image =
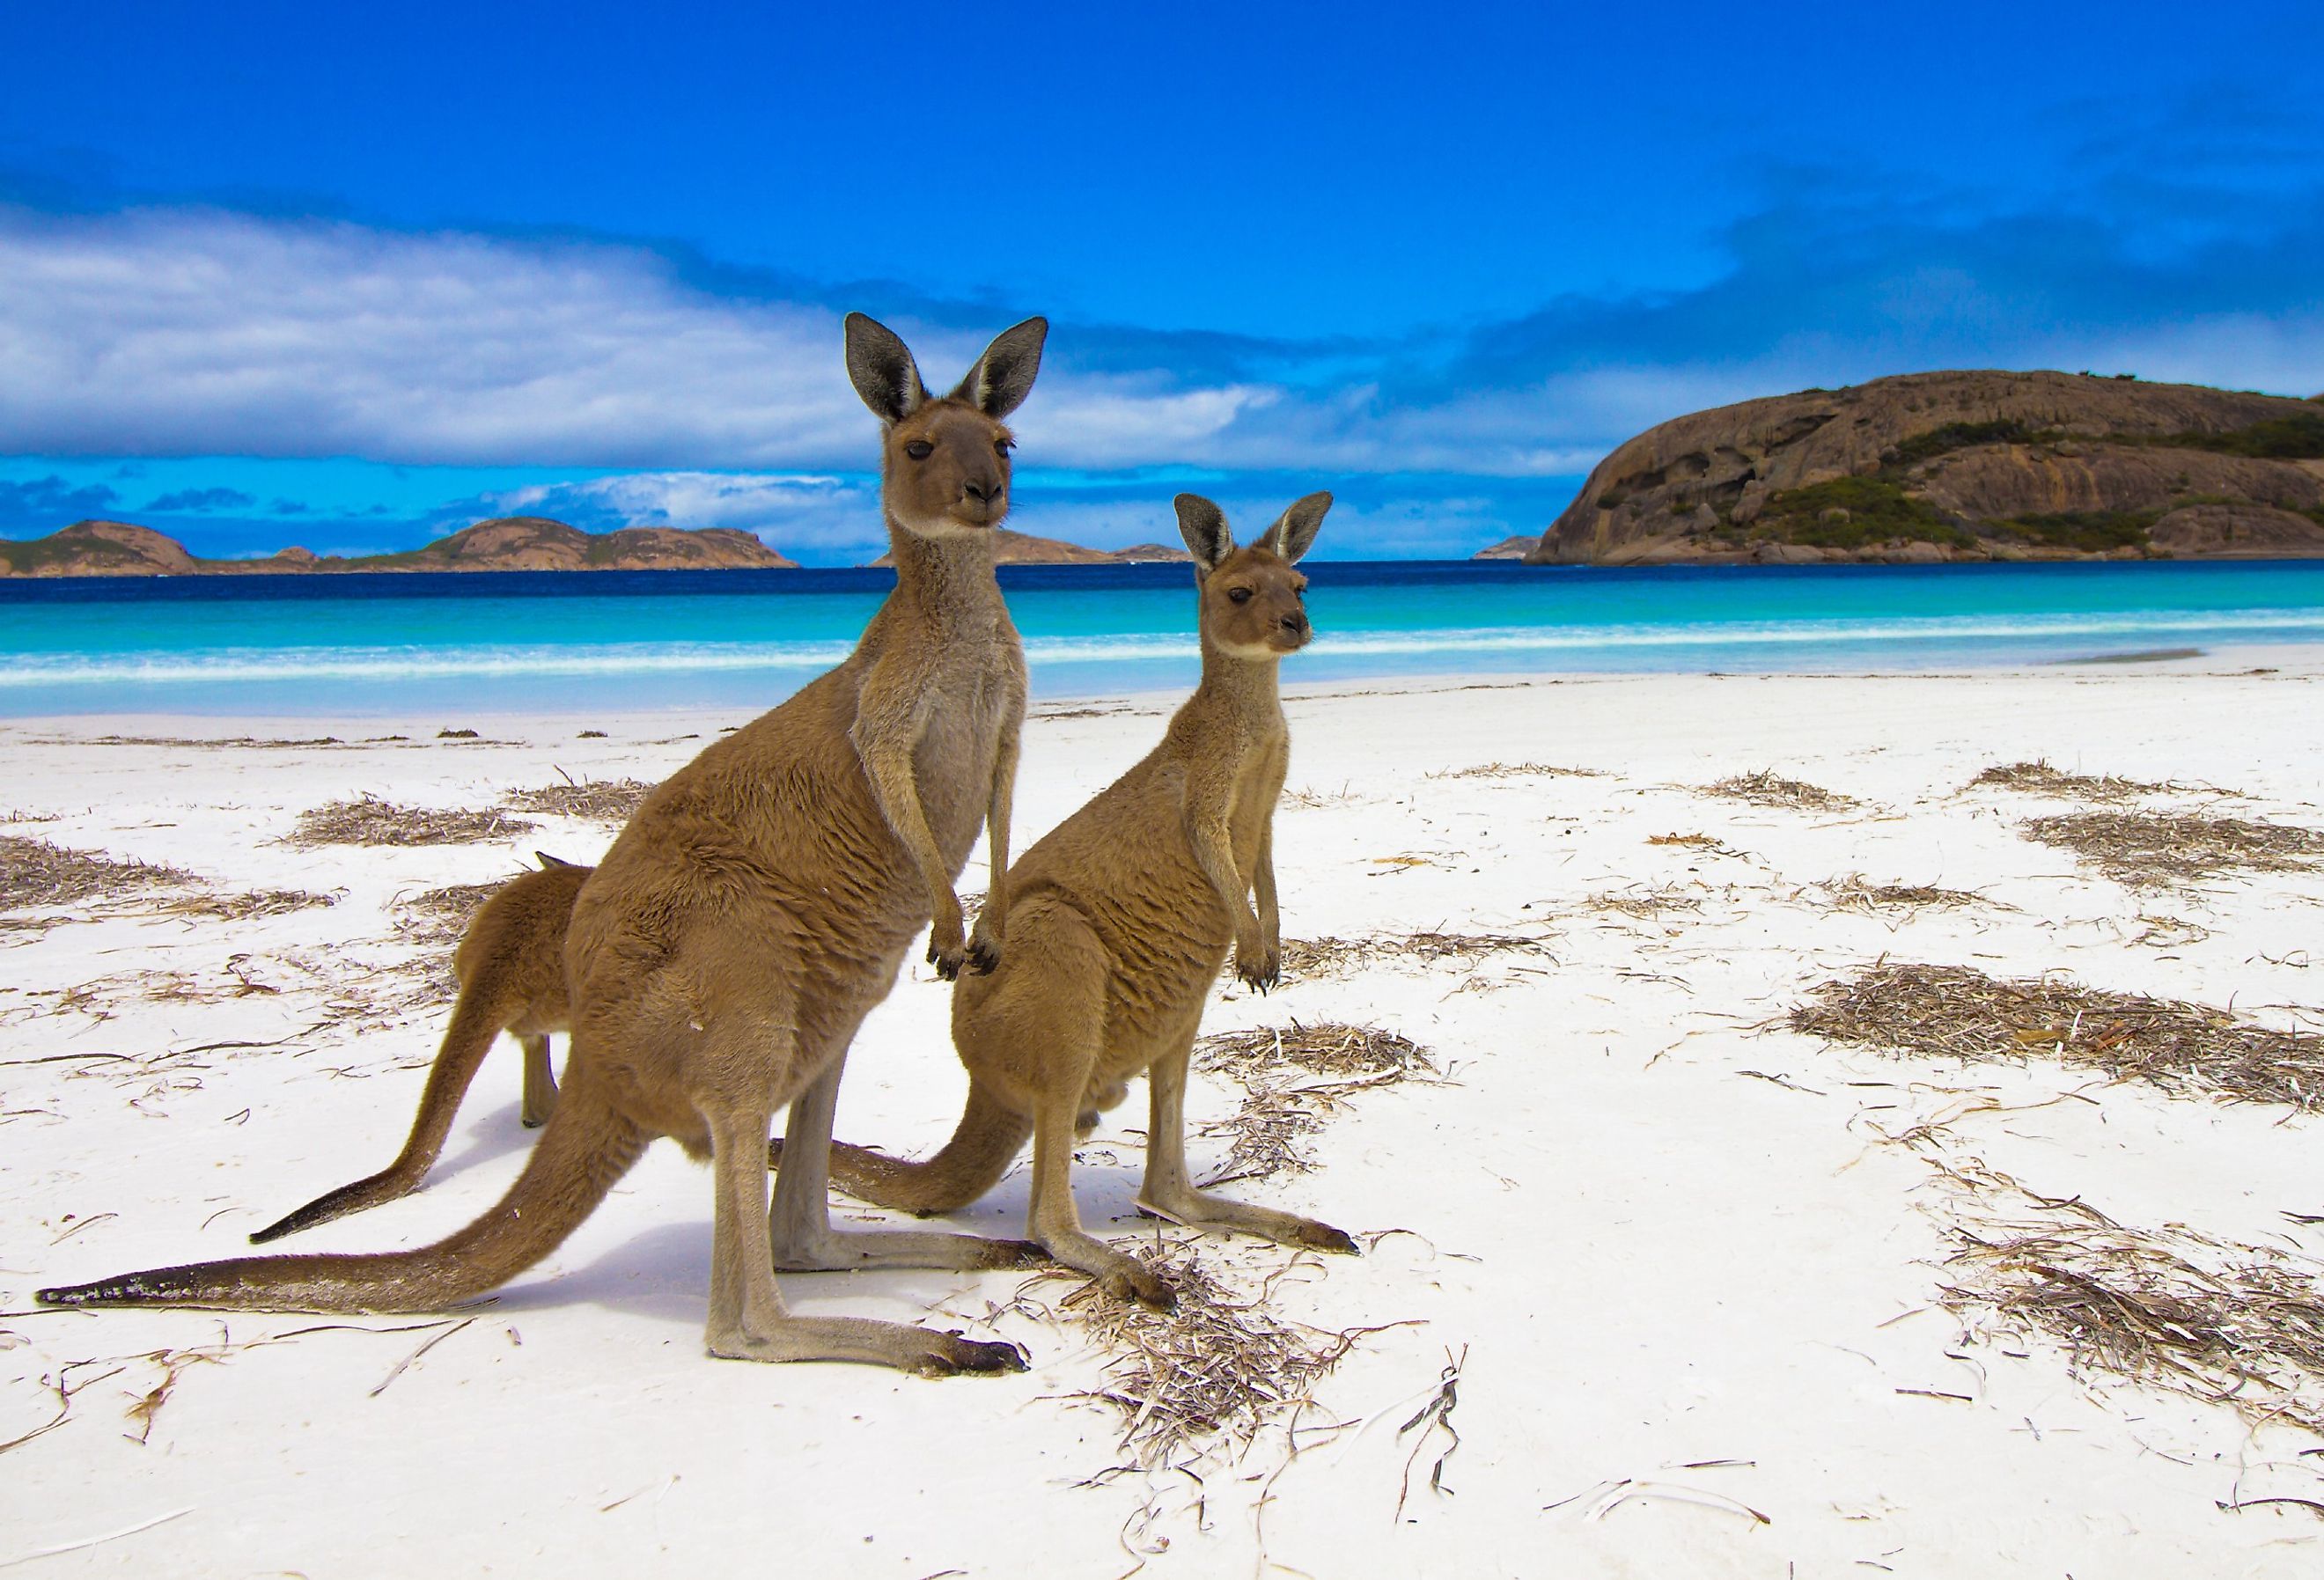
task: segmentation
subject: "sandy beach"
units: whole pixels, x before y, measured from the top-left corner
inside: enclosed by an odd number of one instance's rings
[[[1029,1372],[929,1382],[853,1365],[758,1367],[705,1359],[708,1176],[658,1145],[571,1242],[489,1303],[439,1319],[34,1310],[35,1287],[244,1251],[247,1232],[393,1155],[443,1029],[463,896],[550,854],[591,862],[617,831],[621,794],[557,788],[656,781],[743,715],[38,719],[0,723],[10,892],[0,932],[0,1563],[29,1574],[680,1574],[735,1558],[798,1575],[1160,1575],[2296,1576],[2324,1566],[2324,1314],[2302,1317],[2324,1251],[2318,1125],[2301,1090],[2246,1091],[2204,1070],[2125,1070],[2157,1012],[2091,993],[2199,1005],[2191,1023],[2317,1065],[2324,888],[2324,651],[2242,651],[2225,657],[1954,675],[1584,678],[1303,686],[1286,665],[1294,762],[1276,836],[1291,970],[1276,993],[1218,993],[1204,1031],[1253,1032],[1193,1082],[1191,1160],[1232,1192],[1332,1221],[1365,1243],[1360,1260],[1195,1236],[1136,1215],[1142,1089],[1084,1145],[1074,1179],[1091,1227],[1196,1262],[1217,1291],[1174,1321],[1111,1310],[1073,1275],[904,1273],[785,1277],[796,1310],[931,1322],[1023,1344]],[[841,1137],[925,1153],[948,1134],[964,1085],[946,1036],[947,987],[915,964],[856,1041],[839,1108]],[[281,1247],[370,1251],[430,1241],[495,1200],[521,1161],[516,1051],[488,1061],[425,1188]],[[1019,850],[1148,749],[1176,697],[1039,705],[1028,726],[1015,823]],[[2205,1286],[2230,1317],[2277,1325],[2123,1362],[2070,1324],[2073,1289]],[[300,818],[366,796],[400,809],[413,843],[338,844],[362,818]],[[1014,1235],[1026,1206],[1023,1164],[959,1226]],[[1927,1000],[1915,1053],[1840,1036]],[[85,895],[54,848],[172,871],[97,873]],[[1200,1388],[1150,1357],[1218,1358]],[[1296,1061],[1333,1036],[1359,1064]]]

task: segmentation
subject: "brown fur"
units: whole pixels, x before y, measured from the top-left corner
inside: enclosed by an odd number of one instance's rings
[[[782,1308],[774,1268],[1006,1265],[1026,1248],[945,1234],[839,1234],[829,1227],[825,1193],[830,1117],[847,1045],[862,1017],[892,986],[912,934],[932,918],[930,956],[944,975],[992,962],[1008,919],[1007,831],[1025,688],[1022,651],[993,577],[991,531],[1008,509],[1008,433],[999,421],[1030,389],[1047,326],[1037,319],[1001,335],[951,396],[929,399],[903,343],[861,314],[848,317],[848,366],[853,383],[883,422],[883,494],[899,582],[848,660],[767,715],[710,747],[648,797],[576,899],[565,958],[575,1020],[564,1090],[523,1172],[498,1206],[438,1245],[388,1255],[253,1258],[136,1274],[39,1296],[56,1304],[178,1304],[267,1309],[429,1311],[487,1291],[545,1256],[585,1218],[653,1136],[668,1135],[712,1166],[715,1205],[707,1347],[715,1355],[767,1360],[851,1359],[935,1373],[1022,1368],[1015,1347],[866,1319],[792,1317]],[[989,827],[994,869],[985,918],[970,941],[953,885],[981,827]],[[765,1148],[773,1114],[788,1103],[792,1158],[768,1211]]]
[[[415,1191],[440,1153],[457,1108],[493,1043],[503,1030],[518,1039],[524,1057],[521,1120],[530,1129],[547,1123],[557,1097],[549,1037],[570,1030],[571,1014],[563,956],[573,902],[594,869],[540,855],[543,870],[520,874],[489,897],[472,919],[454,955],[454,974],[460,991],[404,1148],[385,1169],[327,1193],[249,1236],[253,1243],[264,1243]]]
[[[927,1162],[908,1163],[845,1144],[832,1149],[831,1173],[843,1189],[875,1204],[926,1213],[962,1207],[995,1185],[1029,1134],[1035,1148],[1028,1234],[1058,1261],[1096,1275],[1109,1289],[1169,1305],[1170,1289],[1148,1268],[1084,1232],[1069,1188],[1073,1144],[1143,1071],[1150,1078],[1151,1111],[1141,1207],[1183,1224],[1250,1233],[1306,1248],[1353,1252],[1353,1241],[1328,1224],[1195,1190],[1185,1170],[1183,1101],[1189,1056],[1207,993],[1229,954],[1242,982],[1263,991],[1279,977],[1279,920],[1271,847],[1272,816],[1287,769],[1288,734],[1277,691],[1279,660],[1310,640],[1295,561],[1311,543],[1331,497],[1316,494],[1292,505],[1254,548],[1236,550],[1217,506],[1190,494],[1177,500],[1182,529],[1196,557],[1204,679],[1152,753],[1028,851],[1007,875],[1011,906],[995,972],[962,982],[954,999],[953,1038],[972,1080],[966,1108],[951,1142]]]

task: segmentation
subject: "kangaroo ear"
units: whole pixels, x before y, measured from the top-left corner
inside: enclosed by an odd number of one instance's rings
[[[1263,534],[1256,546],[1268,550],[1288,562],[1296,562],[1308,551],[1318,534],[1323,518],[1333,502],[1330,492],[1317,492],[1293,503]]]
[[[576,867],[579,864],[564,860],[548,853],[536,850],[535,855],[540,867],[543,870],[568,869]]]
[[[844,321],[846,365],[853,385],[869,408],[886,423],[900,421],[927,400],[927,393],[911,354],[899,337],[881,324],[862,313],[850,312]]]
[[[1024,402],[1037,376],[1048,325],[1047,319],[1037,316],[1005,330],[991,342],[950,397],[969,402],[996,420],[1004,418]]]
[[[1193,494],[1180,494],[1173,499],[1183,537],[1194,559],[1199,574],[1205,575],[1236,550],[1231,532],[1222,510],[1211,500]]]

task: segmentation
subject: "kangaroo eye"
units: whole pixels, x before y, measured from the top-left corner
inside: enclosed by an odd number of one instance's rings
[[[1005,438],[995,440],[995,451],[1005,457],[1016,447],[1013,439]]]
[[[1250,587],[1238,587],[1229,590],[1227,596],[1234,603],[1238,605],[1248,603],[1254,595]]]
[[[930,442],[923,440],[910,441],[905,448],[907,454],[915,460],[925,460],[933,454],[934,447]]]

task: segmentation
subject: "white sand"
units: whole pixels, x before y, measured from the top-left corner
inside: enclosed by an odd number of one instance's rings
[[[275,843],[299,810],[357,792],[453,808],[571,776],[659,778],[729,719],[81,720],[0,725],[7,833],[189,867],[215,888],[341,890],[337,905],[244,923],[166,915],[142,901],[0,939],[0,1443],[70,1410],[60,1427],[0,1455],[0,1566],[61,1544],[115,1538],[24,1565],[25,1574],[681,1574],[738,1563],[779,1575],[1161,1575],[2299,1576],[2324,1572],[2324,1519],[2297,1503],[2221,1510],[2250,1498],[2324,1498],[2315,1438],[2089,1372],[2044,1340],[1973,1331],[1936,1307],[1950,1227],[1976,1206],[1934,1171],[1975,1160],[2144,1228],[2176,1223],[2250,1243],[2324,1251],[2324,1233],[2281,1215],[2324,1211],[2317,1124],[2278,1109],[2173,1098],[2060,1065],[1914,1065],[1765,1028],[1817,983],[1887,955],[2194,1000],[2314,1027],[2322,875],[2229,878],[2193,894],[2136,895],[2016,833],[2019,819],[2070,805],[1966,784],[1984,766],[2019,760],[2242,791],[2220,811],[2324,827],[2317,654],[2237,661],[1921,678],[1654,678],[1316,690],[1294,699],[1294,792],[1277,835],[1287,936],[1543,929],[1553,956],[1426,968],[1396,963],[1216,1003],[1208,1030],[1320,1021],[1382,1023],[1427,1044],[1454,1079],[1363,1095],[1314,1141],[1317,1170],[1237,1187],[1383,1239],[1364,1260],[1310,1261],[1274,1285],[1276,1312],[1330,1330],[1381,1323],[1319,1388],[1296,1460],[1270,1429],[1240,1463],[1082,1484],[1117,1463],[1118,1416],[1070,1396],[1103,1386],[1107,1361],[1079,1332],[1005,1311],[1019,1278],[931,1273],[786,1278],[796,1308],[942,1322],[1027,1345],[1029,1374],[933,1383],[853,1366],[752,1367],[704,1358],[708,1177],[659,1146],[566,1247],[398,1374],[398,1363],[448,1330],[376,1317],[266,1343],[332,1319],[172,1312],[27,1313],[34,1287],[244,1251],[246,1231],[392,1155],[447,1008],[417,989],[395,897],[512,872],[536,848],[591,860],[613,830],[566,819],[486,845],[300,851]],[[947,1132],[963,1085],[945,1039],[945,989],[916,966],[858,1039],[839,1115],[842,1136],[924,1150]],[[290,1242],[282,1249],[382,1249],[435,1238],[495,1198],[521,1158],[513,1048],[488,1064],[422,1193]],[[1020,848],[1150,745],[1167,698],[1091,717],[1038,717],[1028,729],[1018,815]],[[1076,1184],[1093,1226],[1128,1237],[1145,1104],[1135,1096],[1090,1143]],[[1869,915],[1825,907],[1803,885],[1846,873],[1977,891],[2009,906]],[[1860,810],[1823,816],[1705,798],[1695,786],[1766,767],[1863,799]],[[412,735],[410,744],[285,749],[88,744],[98,735],[304,737]],[[1449,1354],[1462,1363],[1442,1494],[1425,1483],[1449,1437],[1397,1430],[1434,1394]],[[1684,884],[1702,908],[1640,919],[1586,907],[1593,894]],[[1206,1243],[1205,1261],[1246,1290],[1292,1258],[1268,1244]],[[1025,1204],[1021,1168],[964,1225],[1014,1234]],[[1494,761],[1595,768],[1601,777],[1432,778]],[[184,1360],[141,1446],[132,1412]],[[1197,1081],[1196,1120],[1231,1112],[1236,1094]],[[1668,833],[1710,834],[1735,855],[1647,842]],[[437,742],[442,724],[474,725],[493,744]],[[1917,1147],[1883,1141],[1935,1120]]]

